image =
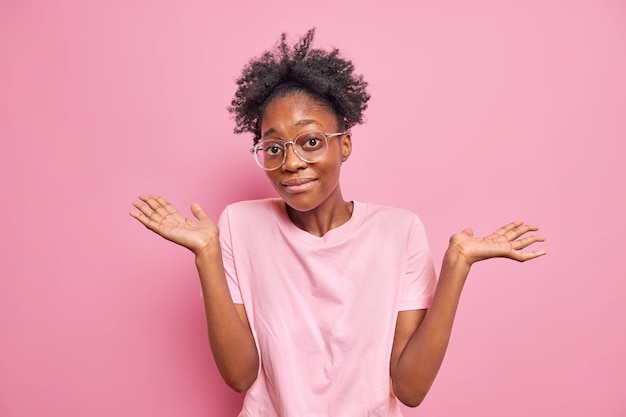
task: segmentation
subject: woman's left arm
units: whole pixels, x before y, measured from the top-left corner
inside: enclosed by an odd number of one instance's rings
[[[407,406],[414,407],[420,404],[429,390],[442,363],[448,344],[455,316],[464,284],[473,263],[495,257],[503,257],[523,262],[546,254],[545,250],[521,252],[532,243],[544,241],[544,237],[536,235],[525,236],[527,233],[537,231],[537,227],[518,222],[513,222],[499,229],[490,235],[483,238],[475,238],[471,229],[467,229],[452,236],[443,260],[441,272],[431,306],[428,310],[417,310],[399,312],[390,362],[390,373],[395,395]]]

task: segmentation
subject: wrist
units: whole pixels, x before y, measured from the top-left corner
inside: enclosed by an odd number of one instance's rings
[[[205,241],[199,246],[192,250],[197,260],[208,257],[210,258],[217,255],[221,256],[221,249],[218,236],[214,237],[216,238],[212,238]]]
[[[447,270],[456,271],[465,277],[468,274],[472,264],[474,264],[468,258],[465,254],[456,247],[450,246],[446,251],[444,255],[442,267],[442,271]]]

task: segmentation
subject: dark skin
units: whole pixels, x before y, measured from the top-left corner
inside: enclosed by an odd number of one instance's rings
[[[537,231],[537,227],[517,221],[502,227],[486,237],[474,237],[471,228],[453,235],[444,257],[440,275],[432,304],[428,310],[400,311],[398,315],[390,362],[390,373],[394,393],[404,404],[415,407],[421,403],[432,384],[444,358],[462,290],[472,265],[483,260],[498,257],[524,262],[547,254],[544,250],[526,252],[522,251],[534,243],[544,241],[543,237],[527,233]],[[165,200],[155,195],[143,195],[133,205],[138,209],[130,214],[154,233],[193,251],[203,290],[210,343],[217,366],[228,385],[240,392],[248,389],[256,379],[259,367],[258,354],[243,305],[233,303],[228,292],[221,256],[218,228],[196,202],[190,207],[195,219],[187,219]],[[328,153],[324,160],[313,164],[302,161],[288,145],[285,163],[280,169],[266,172],[267,177],[286,204],[289,217],[296,226],[319,237],[346,222],[352,214],[352,203],[343,198],[339,184],[341,166],[351,155],[352,145],[350,134],[330,139]],[[262,131],[267,138],[289,140],[308,130],[319,130],[329,133],[339,132],[336,115],[329,109],[304,93],[296,93],[275,98],[267,107],[262,119]]]
[[[351,138],[349,134],[343,136],[329,139],[329,149],[325,159],[312,165],[303,161],[293,152],[291,145],[287,147],[286,159],[281,168],[265,173],[281,198],[285,201],[289,216],[296,226],[317,236],[322,236],[330,230],[343,224],[351,217],[353,203],[345,201],[342,195],[339,182],[341,166],[350,156],[352,148]],[[300,92],[284,97],[275,99],[266,109],[261,126],[264,138],[289,140],[306,131],[318,130],[334,134],[339,131],[335,115],[325,107]]]

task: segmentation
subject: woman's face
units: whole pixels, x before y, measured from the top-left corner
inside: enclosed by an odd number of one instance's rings
[[[328,139],[328,151],[324,159],[315,163],[304,162],[294,153],[291,145],[287,146],[285,163],[279,168],[265,173],[280,196],[291,208],[301,212],[308,212],[328,204],[332,205],[344,202],[339,185],[340,168],[343,162],[349,157],[351,150],[350,134]],[[317,130],[327,133],[338,133],[337,119],[333,112],[303,93],[294,93],[283,97],[277,97],[268,105],[262,118],[261,129],[263,139],[280,139],[286,141],[292,140],[298,135],[308,131]]]

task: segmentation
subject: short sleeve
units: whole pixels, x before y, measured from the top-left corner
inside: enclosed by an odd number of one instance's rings
[[[218,221],[218,225],[220,232],[220,243],[225,274],[227,282],[233,303],[238,304],[243,304],[243,298],[240,290],[239,283],[236,271],[232,246],[232,241],[229,217],[228,212],[228,208],[227,206],[220,216]]]
[[[402,285],[398,311],[422,309],[427,309],[430,307],[437,283],[437,279],[427,238],[424,227],[419,218],[415,216],[408,241],[408,253],[407,267]]]

